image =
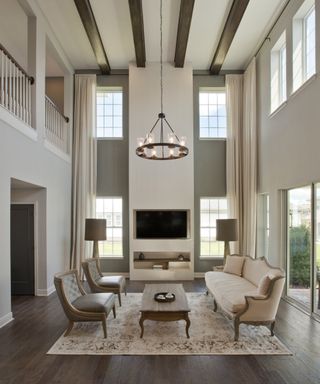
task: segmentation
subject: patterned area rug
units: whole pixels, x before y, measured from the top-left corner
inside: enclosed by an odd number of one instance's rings
[[[240,325],[240,337],[238,342],[233,341],[234,334],[232,322],[224,317],[220,312],[214,313],[212,298],[202,293],[187,293],[188,300],[191,310],[190,315],[191,325],[189,331],[191,339],[187,339],[185,331],[185,321],[166,322],[144,321],[144,337],[140,340],[140,327],[138,323],[140,316],[139,310],[142,296],[141,292],[132,294],[123,297],[122,307],[117,307],[117,318],[114,319],[112,313],[108,318],[107,325],[108,339],[103,339],[102,323],[77,323],[68,337],[61,336],[47,354],[76,355],[291,355],[290,351],[281,343],[277,337],[271,337],[268,329],[262,326],[258,327],[244,325]]]

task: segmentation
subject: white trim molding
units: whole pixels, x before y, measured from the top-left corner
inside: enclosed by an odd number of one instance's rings
[[[0,318],[0,328],[4,327],[6,325],[10,322],[14,320],[12,313],[13,312],[9,312],[9,313]]]
[[[28,125],[2,106],[0,106],[0,120],[1,120],[9,125],[30,139],[37,142],[38,138],[37,131],[30,126]]]
[[[53,293],[55,292],[55,286],[53,285],[48,288],[46,289],[37,289],[37,296],[49,296]]]

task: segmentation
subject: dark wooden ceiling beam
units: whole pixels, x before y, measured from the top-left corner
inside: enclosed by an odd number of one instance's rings
[[[76,6],[82,22],[93,50],[98,64],[101,70],[102,74],[110,74],[111,69],[109,63],[102,41],[96,22],[89,0],[73,0]]]
[[[179,18],[177,34],[176,46],[175,53],[175,67],[183,68],[184,64],[187,47],[188,40],[192,17],[194,5],[195,0],[181,0]]]
[[[249,0],[234,0],[226,22],[215,53],[211,65],[210,70],[211,74],[215,75],[219,74],[220,71],[232,42],[247,7]]]
[[[136,63],[137,67],[145,67],[146,57],[145,45],[144,30],[143,16],[142,5],[142,0],[128,0],[129,4],[131,20],[134,42],[136,59]]]

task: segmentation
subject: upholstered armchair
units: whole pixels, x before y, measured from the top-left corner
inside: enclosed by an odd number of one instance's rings
[[[118,295],[119,304],[121,307],[121,292],[126,292],[126,284],[124,276],[104,276],[100,269],[99,262],[99,258],[90,258],[82,262],[82,267],[88,283],[90,288],[92,292],[112,292]]]
[[[97,293],[87,294],[84,290],[80,282],[77,270],[72,270],[65,273],[55,275],[54,282],[58,296],[65,313],[69,320],[69,325],[64,335],[67,336],[71,331],[75,322],[98,321],[102,322],[105,339],[107,336],[107,332],[106,319],[111,310],[113,310],[114,319],[116,317],[115,306],[115,297],[113,293]]]

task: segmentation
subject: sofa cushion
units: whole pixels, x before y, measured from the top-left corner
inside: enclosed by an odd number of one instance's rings
[[[226,258],[226,262],[224,267],[223,272],[236,275],[241,276],[242,272],[242,269],[245,258],[241,256],[227,256]]]
[[[271,281],[276,277],[273,275],[268,274],[268,275],[263,276],[260,281],[258,287],[258,294],[261,295],[267,295],[267,294],[269,290]]]
[[[222,272],[207,272],[205,275],[206,284],[209,290],[214,296],[215,300],[219,303],[222,308],[232,313],[236,313],[244,309],[246,304],[245,296],[248,295],[249,296],[257,294],[257,287],[253,284],[239,276]]]

